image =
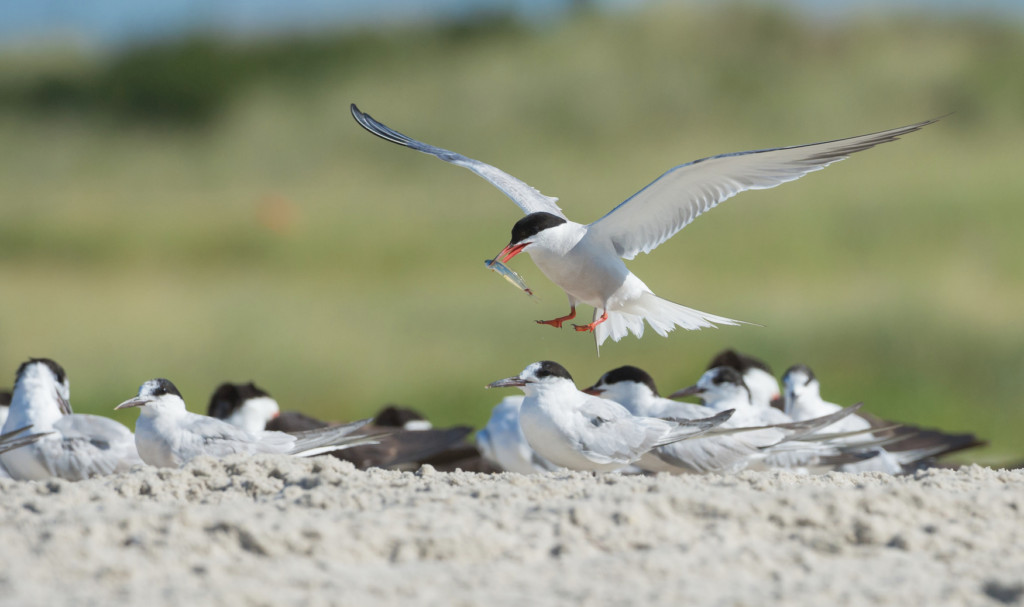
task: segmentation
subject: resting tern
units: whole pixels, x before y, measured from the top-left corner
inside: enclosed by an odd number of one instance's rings
[[[548,197],[514,177],[494,167],[450,151],[416,141],[376,121],[352,104],[350,113],[361,126],[378,137],[469,169],[490,182],[520,207],[526,216],[514,225],[510,242],[495,259],[506,262],[525,250],[544,274],[567,293],[571,311],[566,316],[538,323],[560,328],[563,322],[575,318],[577,305],[583,303],[594,307],[594,318],[590,324],[574,326],[577,331],[593,331],[598,349],[608,336],[617,341],[630,332],[641,338],[645,319],[658,334],[664,336],[677,326],[690,330],[719,325],[738,325],[740,321],[701,312],[657,297],[621,260],[631,260],[640,252],[649,253],[710,208],[745,190],[771,188],[823,168],[850,155],[899,138],[932,123],[938,119],[862,136],[813,144],[718,155],[674,167],[597,221],[587,225],[570,221],[556,204],[557,198]]]
[[[519,422],[520,410],[525,397],[520,395],[506,397],[498,404],[493,409],[487,425],[476,434],[476,443],[483,457],[500,470],[522,474],[533,474],[556,470],[560,468],[539,455],[529,444]]]
[[[56,477],[74,481],[126,471],[133,466],[143,464],[136,449],[134,437],[129,429],[114,420],[94,415],[74,414],[69,403],[69,382],[63,367],[49,359],[31,359],[21,365],[18,370],[9,414],[1,432],[6,433],[30,425],[33,431],[50,433],[29,446],[0,454],[0,459],[12,477],[21,480],[40,480]]]
[[[729,434],[704,436],[659,447],[643,457],[636,465],[651,472],[690,473],[735,473],[748,468],[765,469],[773,461],[772,454],[786,452],[786,460],[797,458],[806,463],[818,464],[835,459],[841,455],[835,448],[815,443],[795,442],[829,425],[839,418],[853,413],[849,410],[801,424],[746,427],[741,423],[742,416],[736,415],[721,425],[721,429],[742,428],[746,431]],[[660,397],[653,378],[643,370],[631,365],[611,370],[584,392],[620,403],[636,416],[681,419],[698,419],[710,417],[715,411],[704,406],[678,402]],[[736,402],[738,407],[750,406],[744,402]]]
[[[276,453],[305,457],[336,450],[342,447],[374,441],[374,436],[354,433],[371,420],[365,420],[343,425],[291,434],[282,432],[266,431],[250,432],[219,419],[187,412],[183,398],[174,384],[165,379],[154,379],[144,383],[140,388],[137,396],[118,405],[115,410],[133,407],[140,407],[135,439],[139,454],[146,463],[158,467],[179,467],[199,456],[223,457],[236,453]]]
[[[411,464],[427,460],[450,448],[457,446],[473,429],[464,426],[432,431],[430,422],[410,409],[387,406],[373,418],[373,424],[366,427],[365,431],[386,428],[389,433],[378,436],[374,443],[355,446],[328,452],[334,456],[353,463],[362,470],[371,467],[389,467]],[[269,393],[250,382],[246,384],[224,383],[216,389],[210,400],[208,415],[225,421],[253,433],[269,430],[292,433],[326,428],[333,424],[293,411],[281,412],[278,403]]]
[[[490,383],[487,388],[518,387],[526,394],[520,409],[519,422],[529,445],[540,455],[555,465],[573,470],[603,472],[619,470],[635,462],[652,449],[675,442],[697,437],[724,423],[732,415],[729,411],[700,420],[671,420],[634,416],[620,404],[580,392],[566,369],[553,361],[540,361],[529,365],[519,375]]]
[[[793,422],[793,419],[778,409],[753,405],[753,392],[746,383],[743,375],[732,367],[720,366],[706,371],[694,385],[671,394],[668,399],[675,399],[687,397],[699,397],[704,405],[710,409],[718,412],[730,409],[736,409],[733,422],[745,426],[757,426]]]
[[[896,474],[918,467],[924,461],[934,457],[985,444],[969,434],[956,435],[904,425],[893,431],[894,437],[884,448],[878,449],[879,453],[877,457],[843,466],[842,471],[854,472],[877,471]],[[801,420],[828,414],[840,409],[840,405],[825,401],[820,394],[820,383],[810,368],[804,365],[794,365],[783,375],[785,412],[796,420]],[[892,424],[864,413],[847,418],[821,431],[826,432],[846,432],[860,430],[871,430],[878,431],[883,427],[892,428]],[[846,441],[855,440],[849,437]]]
[[[782,397],[779,384],[767,363],[755,357],[739,353],[731,349],[726,349],[715,356],[707,367],[707,371],[717,367],[731,367],[740,373],[750,393],[750,402],[756,407],[773,407],[782,410]]]

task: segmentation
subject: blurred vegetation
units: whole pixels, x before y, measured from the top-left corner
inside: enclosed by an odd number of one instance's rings
[[[53,356],[70,371],[75,410],[107,414],[147,379],[161,375],[176,381],[193,410],[202,410],[217,382],[255,380],[287,407],[338,420],[371,414],[386,401],[418,406],[439,423],[484,423],[499,395],[481,387],[538,359],[558,359],[586,386],[611,367],[632,363],[650,370],[666,393],[694,382],[714,352],[731,345],[766,358],[779,372],[799,361],[815,368],[828,398],[899,420],[978,434],[993,442],[988,450],[966,456],[993,463],[1024,455],[1017,433],[1024,423],[1024,278],[1022,146],[1024,138],[1024,29],[1017,24],[912,15],[823,24],[778,10],[731,5],[719,8],[659,8],[617,16],[586,12],[556,24],[528,27],[500,17],[433,29],[409,28],[289,40],[225,41],[198,39],[100,57],[63,51],[0,54],[0,367],[12,373],[27,356]],[[355,126],[347,111],[350,101],[408,135],[490,162],[551,195],[577,220],[591,221],[674,165],[712,154],[851,136],[957,112],[930,128],[771,191],[742,193],[630,266],[660,295],[698,309],[765,325],[609,341],[596,358],[591,337],[532,323],[566,313],[564,296],[525,257],[513,264],[544,301],[538,306],[480,266],[505,243],[519,212],[501,193],[470,173],[376,139]]]

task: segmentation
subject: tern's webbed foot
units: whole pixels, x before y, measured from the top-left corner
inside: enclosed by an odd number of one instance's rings
[[[574,319],[576,315],[576,311],[575,307],[572,307],[569,315],[568,315],[551,320],[537,320],[536,322],[540,324],[552,326],[556,328],[562,328],[563,321]]]
[[[606,310],[600,318],[589,324],[585,325],[572,325],[577,332],[583,332],[587,331],[592,332],[594,331],[596,326],[608,320],[608,314]]]

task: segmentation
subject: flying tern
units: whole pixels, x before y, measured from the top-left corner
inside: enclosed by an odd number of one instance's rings
[[[519,422],[529,445],[541,456],[555,465],[573,470],[603,472],[619,470],[639,460],[648,452],[657,447],[700,436],[725,422],[732,413],[728,411],[699,420],[673,420],[634,416],[620,404],[578,391],[568,370],[551,360],[529,364],[519,375],[490,383],[487,388],[518,387],[526,394],[520,409]]]
[[[729,198],[746,190],[771,188],[823,168],[850,155],[899,138],[933,123],[936,119],[867,135],[813,144],[718,155],[674,167],[595,222],[586,225],[569,220],[553,198],[544,195],[518,179],[490,165],[447,150],[419,142],[380,123],[351,104],[351,114],[362,127],[378,137],[468,169],[492,183],[527,214],[513,226],[511,241],[495,259],[506,262],[525,250],[543,273],[567,293],[570,309],[568,315],[538,323],[560,328],[564,322],[575,318],[577,305],[583,303],[594,307],[592,323],[574,326],[577,331],[593,331],[598,348],[609,337],[617,341],[632,331],[639,339],[643,333],[645,320],[662,337],[677,326],[690,330],[742,322],[692,309],[658,297],[623,263],[641,252],[649,253],[703,213]]]
[[[721,429],[741,429],[745,431],[730,434],[708,435],[659,447],[643,457],[636,465],[652,472],[689,473],[735,473],[748,468],[765,470],[775,459],[772,453],[785,453],[784,460],[797,460],[818,465],[849,459],[836,448],[818,443],[798,442],[804,438],[854,412],[850,410],[842,410],[808,422],[749,427],[744,426],[741,415],[735,415],[721,425]],[[661,397],[653,379],[647,372],[636,367],[626,366],[609,371],[584,392],[620,403],[636,416],[678,419],[700,419],[712,416],[716,411],[705,406],[678,402]],[[733,401],[738,408],[751,406],[747,402]]]
[[[236,453],[275,453],[306,457],[376,440],[374,435],[354,434],[372,420],[367,420],[303,432],[289,433],[270,431],[250,432],[216,418],[187,412],[183,398],[174,384],[164,378],[146,381],[140,388],[137,396],[118,405],[115,410],[139,406],[140,414],[136,424],[135,440],[139,454],[146,463],[158,467],[179,467],[199,456],[223,457]]]
[[[9,414],[2,430],[4,434],[30,425],[33,432],[49,433],[32,444],[0,455],[0,460],[13,478],[21,480],[41,480],[54,477],[74,481],[126,471],[137,465],[143,464],[136,449],[133,433],[122,424],[108,418],[92,415],[74,414],[69,403],[69,381],[63,368],[51,359],[30,359],[18,368]]]
[[[521,407],[525,397],[521,395],[507,396],[498,404],[493,409],[487,425],[476,433],[476,441],[478,448],[485,459],[501,470],[522,474],[534,474],[557,470],[560,468],[539,455],[530,445],[526,438],[519,421]]]

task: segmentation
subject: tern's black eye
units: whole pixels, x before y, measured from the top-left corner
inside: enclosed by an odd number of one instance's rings
[[[546,229],[554,227],[566,223],[565,219],[549,213],[543,212],[536,212],[528,215],[516,223],[512,230],[512,235],[511,244],[519,243],[529,238]]]
[[[152,396],[160,396],[169,394],[181,397],[180,393],[173,383],[165,379],[158,379],[153,381],[157,384],[151,392]]]
[[[542,379],[546,377],[558,377],[572,381],[572,378],[568,371],[558,363],[551,361],[541,361],[535,374],[538,379]]]

